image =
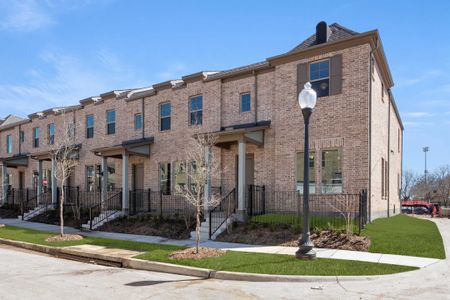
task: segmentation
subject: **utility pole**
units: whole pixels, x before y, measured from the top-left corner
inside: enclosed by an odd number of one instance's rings
[[[428,190],[427,173],[428,173],[427,166],[427,152],[429,151],[429,147],[428,146],[424,146],[423,149],[425,161],[424,177],[425,181],[425,188],[426,192],[425,196],[426,200],[430,201],[429,196]]]

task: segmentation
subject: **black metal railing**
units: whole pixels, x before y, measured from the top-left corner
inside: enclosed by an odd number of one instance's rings
[[[220,202],[217,206],[209,210],[209,239],[213,238],[212,237],[223,224],[227,221],[230,216],[236,212],[237,204],[236,189],[232,189]]]
[[[367,194],[365,190],[357,194],[310,194],[309,201],[310,222],[312,229],[316,228],[325,229],[343,229],[351,222],[354,231],[361,231],[367,222]],[[247,213],[251,222],[275,224],[287,224],[300,228],[302,224],[303,212],[303,195],[296,191],[267,191],[264,186],[249,186],[247,193]]]
[[[94,205],[89,208],[89,221],[90,231],[95,226],[101,222],[108,219],[114,214],[122,210],[122,192],[120,191],[114,194],[106,199],[107,200],[101,202]],[[96,216],[100,218],[95,221]]]

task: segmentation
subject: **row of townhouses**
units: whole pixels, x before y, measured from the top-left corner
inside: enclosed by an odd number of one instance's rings
[[[319,95],[310,123],[310,191],[315,195],[356,194],[365,189],[368,193],[368,214],[371,219],[399,212],[399,191],[401,183],[403,126],[391,90],[394,83],[377,29],[360,34],[335,23],[329,26],[322,22],[317,27],[315,33],[291,50],[260,62],[228,70],[215,72],[203,71],[143,88],[112,91],[82,100],[75,106],[54,108],[31,114],[26,119],[10,115],[0,122],[0,159],[2,170],[3,196],[12,190],[30,189],[38,193],[56,189],[56,182],[52,175],[52,146],[58,141],[67,122],[71,122],[78,140],[77,153],[78,164],[66,185],[86,191],[122,189],[125,210],[129,190],[151,189],[166,195],[173,193],[175,186],[190,184],[185,174],[190,168],[185,156],[188,140],[197,133],[214,133],[218,141],[214,148],[216,161],[222,168],[221,177],[212,184],[227,190],[254,185],[263,186],[270,191],[302,191],[303,175],[304,122],[298,103],[298,94],[306,82],[310,82]],[[245,210],[246,193],[241,190],[238,194],[240,209]]]

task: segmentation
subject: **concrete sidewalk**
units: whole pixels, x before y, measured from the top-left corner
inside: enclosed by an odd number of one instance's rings
[[[315,248],[317,253],[317,257],[322,258],[338,259],[380,263],[408,266],[423,268],[440,261],[439,259],[418,257],[376,253],[342,250],[319,248]],[[155,236],[148,236],[118,233],[95,231],[81,231],[77,229],[69,227],[65,227],[65,233],[79,233],[85,236],[97,237],[122,240],[171,245],[190,247],[195,245],[194,240],[176,240]],[[263,253],[294,255],[297,248],[292,247],[274,246],[264,246],[244,244],[231,243],[211,241],[207,241],[201,242],[201,246],[229,250],[246,252]],[[23,221],[18,219],[0,219],[0,223],[7,225],[44,231],[59,232],[59,226],[55,225],[46,224]]]

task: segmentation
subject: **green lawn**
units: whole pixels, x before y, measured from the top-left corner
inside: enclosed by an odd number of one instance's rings
[[[47,237],[55,235],[55,233],[46,232],[7,226],[0,229],[0,237],[13,240],[18,240],[43,245],[57,246],[60,247],[86,244],[140,251],[145,252],[137,256],[137,258],[154,261],[164,262],[220,270],[270,274],[301,275],[325,275],[329,276],[342,275],[371,275],[390,274],[418,269],[417,268],[392,265],[340,260],[322,259],[318,259],[314,261],[303,261],[295,259],[293,256],[272,254],[263,254],[228,251],[224,256],[216,258],[208,258],[194,261],[192,260],[172,260],[168,257],[170,253],[182,247],[146,243],[87,237],[81,241],[61,242],[51,243],[44,241]]]
[[[444,259],[445,253],[442,238],[436,225],[431,221],[403,215],[399,215],[388,218],[378,219],[367,225],[362,234],[369,237],[371,242],[370,252],[395,254],[404,255],[426,257]]]
[[[320,276],[355,275],[374,275],[389,274],[408,271],[418,269],[411,267],[343,260],[323,259],[317,259],[313,261],[309,261],[299,260],[292,256],[286,255],[270,254],[252,253],[229,251],[224,256],[213,258],[206,258],[199,260],[178,260],[168,259],[168,251],[157,250],[136,256],[140,259],[170,263],[210,269],[228,271],[252,273],[287,275],[315,275]]]

